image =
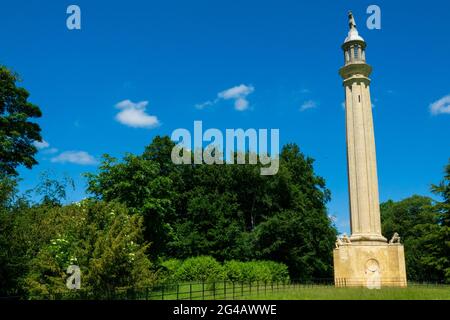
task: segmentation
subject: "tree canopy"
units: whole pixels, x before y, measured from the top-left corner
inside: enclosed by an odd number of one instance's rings
[[[436,195],[440,196],[440,200],[436,201],[428,197],[420,196],[416,195],[397,202],[391,200],[381,204],[381,212],[383,233],[390,238],[394,232],[398,232],[403,240],[405,248],[405,255],[408,278],[412,280],[428,280],[439,281],[443,280],[450,282],[450,190],[450,163],[446,166],[443,180],[438,185],[432,185],[431,189]]]
[[[38,149],[33,145],[33,142],[42,140],[39,125],[30,120],[41,117],[41,112],[38,106],[33,104],[28,101],[29,93],[23,88],[16,86],[16,82],[19,80],[18,76],[2,66],[0,66],[0,174],[17,175],[16,166],[21,165],[30,168],[38,162],[33,158]]]
[[[285,145],[280,155],[280,170],[276,176],[261,176],[259,165],[174,165],[169,158],[174,143],[167,137],[156,137],[141,155],[126,155],[122,161],[105,156],[98,173],[88,175],[88,189],[96,198],[111,201],[115,200],[125,204],[144,218],[146,240],[152,243],[152,254],[159,257],[187,258],[193,256],[210,255],[220,261],[233,260],[272,259],[286,263],[295,278],[328,277],[332,275],[331,254],[337,232],[329,219],[325,206],[330,197],[330,191],[326,188],[324,179],[314,173],[312,159],[304,156],[296,144]]]

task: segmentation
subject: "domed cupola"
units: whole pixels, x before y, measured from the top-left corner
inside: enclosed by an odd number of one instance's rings
[[[345,57],[345,64],[358,63],[365,63],[366,57],[365,59],[365,54],[366,44],[363,38],[359,34],[356,25],[354,17],[351,11],[348,15],[349,21],[349,27],[350,29],[342,47],[344,51]]]

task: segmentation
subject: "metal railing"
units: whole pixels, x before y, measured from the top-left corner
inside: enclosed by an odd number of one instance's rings
[[[62,292],[50,294],[41,298],[54,300],[73,299],[92,299],[125,300],[229,300],[240,299],[250,295],[259,295],[293,288],[295,284],[289,281],[283,282],[255,281],[218,281],[208,282],[194,282],[156,285],[152,287],[140,288],[118,288],[114,290],[100,294],[86,291],[82,289],[71,292]]]
[[[140,288],[116,288],[99,292],[94,292],[84,289],[69,291],[52,292],[48,294],[36,296],[28,296],[28,299],[59,300],[172,300],[227,300],[244,299],[251,296],[263,296],[267,294],[289,290],[298,290],[312,288],[330,288],[343,287],[341,280],[335,284],[335,279],[325,279],[298,280],[282,281],[214,281],[158,284],[150,287]],[[408,282],[406,286],[411,287],[444,286],[450,289],[450,285],[446,285],[441,281],[430,280],[421,282]],[[392,279],[389,284],[383,283],[382,287],[399,286]],[[23,299],[23,297],[15,296],[11,296],[0,299]],[[365,287],[365,285],[359,285],[359,287]],[[346,287],[356,287],[352,285]]]

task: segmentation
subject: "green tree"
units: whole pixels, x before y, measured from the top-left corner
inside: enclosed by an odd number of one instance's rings
[[[116,289],[132,287],[137,288],[150,285],[155,281],[154,275],[150,269],[151,265],[146,255],[148,245],[142,242],[142,217],[135,215],[130,216],[125,206],[114,203],[84,201],[78,204],[62,207],[53,207],[47,210],[45,217],[39,222],[45,232],[35,238],[41,243],[37,253],[30,263],[28,272],[23,282],[29,296],[33,298],[41,298],[56,293],[71,294],[65,285],[67,276],[66,272],[68,265],[75,264],[79,266],[82,274],[81,283],[82,289],[92,294],[97,298],[108,298]]]
[[[42,140],[39,125],[29,120],[41,117],[41,112],[38,106],[28,102],[29,93],[23,88],[15,86],[19,80],[18,76],[10,71],[5,66],[0,66],[0,173],[3,174],[17,175],[16,167],[21,164],[28,168],[30,168],[37,163],[34,157],[38,149],[33,145],[33,142]]]
[[[174,195],[172,184],[172,180],[168,177],[160,175],[160,167],[158,163],[154,161],[144,159],[140,156],[136,156],[129,154],[124,157],[123,162],[118,162],[115,158],[105,155],[98,174],[87,174],[88,182],[88,191],[95,195],[96,198],[106,201],[117,201],[124,204],[136,214],[142,215],[144,219],[145,235],[146,240],[152,243],[152,255],[156,256],[164,250],[164,245],[168,240],[172,232],[172,227],[170,223],[171,217],[174,213],[173,201]]]
[[[25,204],[14,206],[6,210],[0,211],[0,278],[2,278],[2,284],[0,287],[0,291],[3,295],[7,294],[12,295],[23,295],[25,287],[23,283],[23,279],[30,267],[32,259],[37,255],[41,247],[49,241],[49,235],[57,231],[52,231],[56,226],[44,222],[46,218],[49,207],[36,205],[31,207]]]
[[[441,278],[435,268],[431,268],[426,261],[426,257],[429,253],[425,243],[430,234],[434,234],[439,227],[434,206],[434,202],[431,198],[422,196],[415,195],[397,202],[390,200],[380,205],[383,234],[390,238],[396,231],[400,235],[405,248],[405,258],[408,278],[411,280],[433,280]]]
[[[17,192],[18,179],[15,177],[3,174],[0,174],[0,210],[5,210],[13,205]]]
[[[285,263],[288,267],[292,277],[305,279],[312,278],[322,278],[332,276],[332,252],[337,232],[328,216],[325,204],[330,198],[330,191],[326,188],[324,179],[314,174],[313,159],[304,156],[297,145],[290,144],[283,147],[280,158],[280,169],[278,174],[272,182],[273,185],[268,194],[273,198],[269,203],[273,203],[272,215],[266,215],[266,219],[255,228],[256,250],[259,259],[266,259]]]
[[[442,226],[450,227],[450,158],[449,160],[449,164],[446,165],[443,180],[437,185],[432,185],[432,192],[441,197],[443,201],[438,203],[437,208],[439,212],[439,221]]]
[[[390,201],[381,204],[382,225],[384,234],[389,237],[395,232],[399,232],[404,242],[408,277],[413,280],[434,280],[450,282],[450,163],[445,168],[444,178],[438,185],[432,185],[431,191],[440,197],[442,201],[433,201],[430,197],[413,196],[398,202]]]
[[[73,190],[75,189],[75,185],[73,179],[66,175],[60,180],[53,178],[48,171],[44,171],[46,172],[41,173],[40,178],[38,185],[34,188],[34,192],[36,195],[41,197],[41,203],[45,205],[62,205],[62,202],[67,199],[67,188],[69,187]]]
[[[152,243],[153,256],[184,259],[194,256],[210,255],[219,261],[236,259],[248,261],[256,258],[283,261],[294,275],[305,277],[331,276],[331,254],[337,232],[327,215],[325,204],[331,197],[323,179],[314,173],[313,160],[304,156],[296,145],[287,145],[282,149],[279,174],[272,176],[260,176],[260,165],[173,165],[170,156],[174,143],[167,137],[156,137],[141,155],[127,155],[121,162],[107,156],[100,167],[98,174],[88,176],[89,190],[96,198],[108,201],[117,200],[144,217],[145,239]],[[278,232],[271,234],[271,226],[277,225]],[[284,244],[277,247],[272,246],[272,240]],[[292,221],[298,221],[297,228],[291,226]],[[300,264],[300,259],[306,259]]]
[[[416,237],[417,233],[416,227],[419,225],[436,224],[436,213],[434,209],[434,201],[429,197],[415,195],[397,202],[390,200],[381,204],[380,206],[382,225],[383,234],[390,239],[396,231],[405,240],[409,238]]]
[[[441,197],[442,201],[437,203],[436,208],[438,215],[439,228],[429,241],[433,244],[429,245],[430,255],[427,260],[431,266],[435,267],[438,270],[443,273],[447,283],[450,283],[450,158],[448,163],[445,168],[443,180],[437,185],[432,185],[432,192]]]
[[[22,230],[22,226],[26,228],[36,220],[30,219],[23,219],[22,212],[29,208],[29,203],[26,197],[19,194],[17,189],[18,177],[4,175],[0,180],[0,296],[11,294],[16,294],[20,291],[18,282],[23,273],[26,268],[27,262],[25,254],[29,248],[25,248],[28,242],[24,242],[22,236],[29,235],[28,230]]]

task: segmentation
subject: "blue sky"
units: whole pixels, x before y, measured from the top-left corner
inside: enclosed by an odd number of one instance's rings
[[[304,153],[316,159],[315,170],[326,179],[333,199],[329,205],[330,214],[336,215],[339,230],[348,232],[348,206],[344,114],[342,106],[344,93],[338,71],[344,61],[340,47],[347,33],[347,10],[353,10],[360,33],[368,43],[367,59],[374,69],[372,76],[372,94],[381,202],[391,198],[397,200],[416,194],[429,194],[429,185],[442,179],[444,166],[450,156],[450,97],[450,49],[448,15],[450,5],[448,1],[341,1],[318,0],[236,1],[209,0],[175,1],[29,1],[1,1],[0,8],[0,62],[18,72],[31,95],[30,100],[41,107],[44,116],[38,121],[48,144],[37,156],[40,164],[31,170],[21,169],[22,191],[34,187],[40,173],[49,169],[57,176],[66,173],[76,180],[77,188],[68,199],[74,201],[84,198],[82,173],[96,171],[95,161],[104,153],[120,156],[127,152],[140,153],[155,135],[169,135],[177,128],[193,129],[193,120],[202,120],[204,128],[280,128],[280,144],[291,142],[298,143]],[[79,5],[82,13],[82,29],[70,31],[66,28],[66,9],[71,4]],[[382,15],[381,30],[368,30],[366,8],[372,4],[380,6]],[[217,99],[219,93],[242,85],[241,110],[236,110],[236,99]],[[441,114],[433,115],[430,111],[430,104],[440,101]],[[201,109],[195,107],[208,101],[216,102]]]

